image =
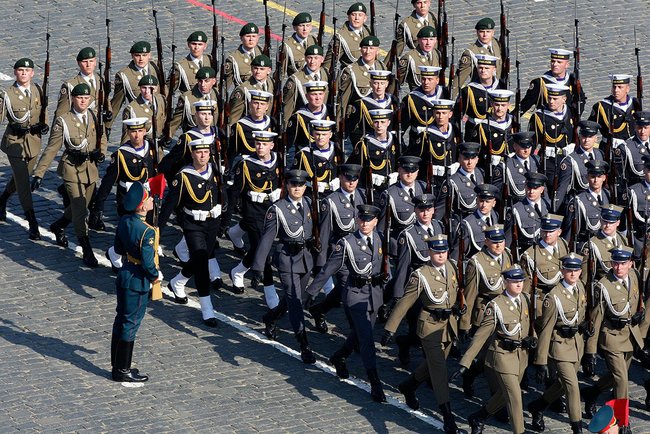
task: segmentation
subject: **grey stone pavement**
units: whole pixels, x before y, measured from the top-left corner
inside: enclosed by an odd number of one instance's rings
[[[43,229],[44,241],[32,242],[26,239],[25,223],[17,198],[9,200],[9,220],[0,224],[0,363],[0,432],[30,431],[115,432],[343,432],[429,432],[442,427],[432,391],[423,385],[418,392],[423,411],[415,415],[393,398],[386,406],[371,402],[359,356],[350,357],[351,381],[339,381],[324,361],[341,344],[348,327],[340,309],[327,317],[334,331],[327,335],[308,332],[320,363],[307,367],[301,363],[287,319],[280,320],[283,329],[278,343],[270,343],[259,334],[265,306],[260,292],[249,289],[241,296],[222,289],[212,294],[222,324],[213,331],[202,325],[195,291],[189,283],[190,305],[180,306],[165,300],[151,303],[139,332],[134,357],[135,366],[152,377],[142,388],[129,388],[109,380],[109,342],[114,310],[114,276],[106,263],[92,272],[81,264],[80,255],[55,245],[52,234]],[[0,30],[0,72],[11,75],[14,60],[29,55],[37,62],[37,81],[42,78],[45,24],[48,13],[52,32],[51,116],[61,81],[75,73],[74,55],[84,45],[105,45],[104,2],[41,1],[11,2],[0,1],[4,25]],[[607,73],[635,73],[632,33],[636,22],[644,72],[650,73],[648,1],[644,0],[610,1],[579,1],[581,28],[583,86],[591,104],[608,93]],[[522,91],[548,64],[547,47],[573,48],[573,1],[508,1],[514,66],[515,39],[522,65]],[[112,23],[113,73],[129,60],[128,49],[135,39],[155,40],[149,1],[108,1]],[[170,65],[171,26],[175,20],[177,46],[183,46],[186,36],[195,29],[211,30],[212,16],[204,7],[208,0],[156,1],[165,51],[165,65]],[[498,1],[463,1],[449,0],[447,7],[456,41],[456,59],[461,48],[473,40],[473,23],[486,14],[498,20]],[[52,166],[34,200],[41,227],[47,228],[61,213],[60,199],[55,189],[59,182]],[[401,399],[396,387],[422,358],[415,352],[408,368],[398,366],[395,347],[379,352],[379,373],[390,396]],[[632,424],[636,432],[650,432],[650,414],[643,408],[645,371],[635,362],[631,370]],[[216,7],[234,17],[263,25],[262,0],[217,0]],[[452,406],[461,427],[467,429],[466,419],[487,397],[484,380],[477,381],[477,397],[466,399],[457,386],[452,386]],[[377,0],[378,34],[386,46],[393,27],[394,1]],[[163,273],[169,279],[179,270],[170,252],[181,233],[171,225],[162,233],[166,256],[162,261]],[[116,221],[115,211],[108,213],[108,232],[90,234],[98,256],[111,244]],[[231,283],[226,273],[239,260],[222,239],[218,256],[227,286]],[[236,47],[239,24],[219,18],[220,29],[227,35],[227,49]],[[568,432],[568,417],[547,412],[547,431]],[[308,9],[317,18],[320,2],[288,0],[287,7],[294,11]],[[283,6],[270,2],[281,10],[270,8],[272,31],[279,33]],[[0,183],[3,187],[11,175],[5,155],[0,153]],[[485,432],[507,432],[509,427],[491,420]],[[523,396],[526,403],[539,395],[534,386]],[[337,14],[342,23],[347,4],[338,1]],[[409,2],[401,1],[400,15],[409,14]]]

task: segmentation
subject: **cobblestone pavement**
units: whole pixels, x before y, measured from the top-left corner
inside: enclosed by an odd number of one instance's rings
[[[339,308],[327,317],[334,331],[327,335],[308,332],[320,363],[305,368],[294,350],[297,346],[286,318],[279,323],[283,329],[278,343],[269,342],[259,333],[265,306],[260,292],[248,288],[242,296],[223,290],[213,292],[221,326],[215,331],[202,326],[196,292],[190,289],[191,304],[182,307],[167,300],[150,303],[136,346],[134,363],[152,379],[141,388],[129,388],[109,380],[109,340],[115,305],[114,277],[106,261],[93,272],[81,265],[80,254],[56,246],[52,234],[43,229],[44,241],[28,242],[18,199],[11,197],[8,222],[0,224],[0,286],[3,296],[0,318],[0,432],[28,431],[145,432],[163,431],[238,432],[372,432],[424,432],[442,428],[432,392],[424,385],[418,392],[423,411],[415,414],[394,398],[388,405],[372,404],[359,356],[348,359],[353,379],[341,382],[324,361],[342,342],[348,326]],[[14,2],[0,1],[6,25],[0,31],[0,72],[11,75],[11,66],[18,57],[32,56],[40,69],[44,58],[44,32],[48,13],[52,36],[51,115],[61,80],[75,73],[74,57],[81,46],[105,44],[103,2],[36,1]],[[581,30],[583,86],[591,104],[608,93],[607,73],[634,73],[632,25],[637,23],[643,66],[649,67],[647,0],[610,1],[579,1]],[[548,61],[547,46],[572,48],[573,1],[508,1],[513,53],[516,41],[522,66],[521,79],[524,90],[529,80],[545,70]],[[109,1],[112,24],[113,73],[128,61],[128,49],[134,40],[154,38],[149,1]],[[165,64],[169,66],[172,24],[175,20],[177,45],[182,46],[186,36],[195,29],[210,30],[212,18],[203,0],[156,1],[165,51]],[[498,1],[450,1],[447,6],[457,44],[457,59],[461,47],[471,42],[474,22],[486,14],[498,19]],[[61,215],[56,172],[51,168],[35,198],[36,213],[44,229]],[[390,396],[401,399],[395,387],[422,358],[416,353],[408,368],[398,366],[394,347],[379,353],[379,372]],[[631,370],[632,424],[636,432],[650,432],[650,414],[642,407],[645,396],[642,384],[647,375],[635,362]],[[219,0],[216,7],[235,18],[263,24],[262,0]],[[463,429],[468,429],[466,419],[487,398],[485,382],[479,379],[476,397],[468,399],[453,385],[452,406]],[[390,39],[395,3],[376,0],[379,35],[385,46]],[[170,225],[162,234],[166,257],[162,259],[162,270],[169,279],[179,270],[170,252],[181,233]],[[107,214],[108,232],[90,234],[98,256],[111,244],[117,218],[114,211]],[[220,240],[219,258],[226,285],[231,284],[226,272],[237,263],[228,241]],[[235,48],[239,25],[230,18],[218,21],[227,38],[227,48]],[[547,431],[567,432],[568,416],[547,413]],[[283,6],[269,1],[272,29],[279,33]],[[0,154],[0,185],[4,186],[11,174],[5,154]],[[297,11],[320,3],[288,0],[287,8]],[[491,421],[485,432],[508,432],[508,425]],[[539,395],[533,386],[524,396],[526,403]],[[337,2],[337,15],[341,19],[348,4]],[[408,2],[401,1],[400,14],[409,14]],[[38,82],[43,73],[37,68]]]

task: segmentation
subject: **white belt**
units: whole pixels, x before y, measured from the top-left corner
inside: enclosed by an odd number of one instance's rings
[[[209,217],[213,218],[217,218],[222,212],[220,203],[210,210],[206,211],[202,210],[192,210],[185,207],[183,209],[185,213],[193,217],[194,221],[206,221]]]
[[[269,193],[264,193],[249,191],[248,194],[252,201],[256,203],[263,203],[267,199],[273,202],[279,199],[281,191],[280,189],[276,189]]]
[[[372,177],[372,181],[373,185],[377,186],[381,186],[385,184],[386,180],[386,176],[375,174],[373,172]],[[398,174],[397,172],[393,172],[388,175],[388,184],[391,185],[396,183],[398,178]]]

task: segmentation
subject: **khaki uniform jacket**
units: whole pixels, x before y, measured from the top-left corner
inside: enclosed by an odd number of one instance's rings
[[[198,81],[195,77],[200,67],[193,60],[189,53],[187,56],[174,63],[173,68],[174,66],[175,81],[174,92],[178,92],[183,93],[191,90]],[[203,67],[207,67],[211,66],[212,60],[210,56],[204,53],[200,61]]]
[[[99,178],[97,165],[89,160],[78,165],[74,164],[69,155],[69,151],[77,151],[82,154],[88,154],[97,148],[96,142],[97,136],[95,117],[91,111],[86,112],[88,124],[86,128],[74,112],[70,111],[55,120],[48,144],[44,151],[34,172],[34,176],[42,178],[60,149],[64,146],[64,152],[59,161],[57,172],[65,182],[88,184],[96,182]],[[102,141],[100,147],[101,153],[105,155],[107,151],[106,135],[102,135]]]
[[[122,119],[124,120],[139,117],[145,117],[149,119],[150,123],[146,135],[151,138],[153,137],[153,124],[151,121],[153,117],[153,111],[151,105],[145,103],[144,100],[140,94],[137,99],[131,102],[123,111]],[[159,94],[155,94],[154,98],[155,102],[156,122],[156,136],[158,139],[162,138],[162,133],[166,118],[166,111],[165,98]],[[123,123],[121,143],[125,143],[128,139],[128,135],[126,127]]]
[[[329,43],[324,63],[323,64],[328,68],[330,67],[335,43],[339,42],[339,60],[341,69],[354,62],[360,57],[361,53],[359,44],[363,38],[370,35],[370,30],[365,24],[358,34],[350,29],[349,23],[347,20],[337,31],[335,35]]]
[[[417,35],[421,28],[427,25],[437,28],[437,20],[433,13],[429,12],[426,24],[419,20],[415,11],[412,11],[410,15],[402,20],[399,24],[396,32],[397,46],[397,55],[401,56],[404,52],[417,47]]]
[[[407,83],[410,91],[421,85],[421,75],[419,70],[419,66],[440,66],[440,53],[437,49],[433,49],[430,53],[424,53],[418,48],[414,48],[401,57],[399,63],[399,72],[400,84]]]
[[[470,346],[460,361],[460,365],[468,368],[486,343],[489,342],[485,360],[485,366],[501,374],[519,375],[523,366],[528,365],[528,350],[520,347],[512,351],[505,350],[501,339],[505,338],[520,341],[529,335],[529,328],[533,326],[530,321],[530,313],[528,297],[523,293],[518,296],[522,304],[520,312],[512,300],[505,293],[499,295],[487,304],[484,315],[478,329],[471,342]]]
[[[308,103],[307,102],[304,86],[307,81],[327,81],[329,84],[329,76],[326,69],[321,67],[319,71],[308,75],[306,70],[303,68],[291,75],[287,80],[283,88],[283,101],[284,121],[285,125],[297,109]],[[324,102],[328,102],[328,91],[326,91],[324,97]],[[317,75],[318,80],[315,80],[314,75]]]
[[[611,271],[595,285],[594,296],[595,306],[592,310],[591,317],[593,321],[595,334],[587,340],[585,352],[589,354],[594,354],[600,349],[616,353],[629,352],[634,351],[634,345],[643,348],[643,339],[638,325],[633,326],[629,323],[619,330],[613,327],[610,318],[616,317],[629,320],[637,311],[639,298],[639,279],[636,271],[631,270],[629,274],[629,293]]]
[[[527,277],[524,286],[524,292],[529,293],[533,274],[536,269],[538,280],[538,289],[543,290],[543,292],[547,292],[558,284],[562,278],[560,257],[561,258],[570,253],[567,242],[563,238],[558,238],[556,245],[558,253],[553,254],[539,244],[530,247],[522,254],[521,261],[521,267],[525,270]],[[537,254],[535,258],[535,249],[537,250]],[[535,265],[536,258],[537,262]]]
[[[93,73],[94,81],[94,86],[91,86],[82,76],[80,72],[77,75],[63,83],[60,90],[57,106],[54,118],[58,118],[72,109],[71,93],[73,88],[78,84],[88,84],[91,89],[91,102],[88,108],[97,114],[97,104],[96,100],[99,89],[101,78],[98,73]]]
[[[248,105],[250,101],[250,97],[247,91],[253,89],[265,91],[274,94],[274,83],[270,77],[264,81],[260,82],[251,77],[234,90],[230,98],[230,116],[228,121],[231,126],[248,114]],[[273,96],[269,101],[266,113],[267,115],[271,114],[273,106]]]
[[[501,265],[489,254],[486,247],[470,259],[467,264],[465,274],[465,288],[466,294],[467,314],[461,318],[460,327],[463,330],[469,330],[471,325],[479,326],[481,323],[485,306],[492,298],[502,293],[504,289],[504,282],[501,272],[512,265],[512,259],[511,255],[507,250],[503,252],[502,256]]]
[[[133,61],[127,66],[123,68],[116,73],[114,83],[114,92],[111,101],[112,113],[118,113],[124,102],[129,103],[136,99],[140,94],[140,89],[138,84],[143,75],[155,75],[160,84],[162,76],[158,70],[156,65],[151,61],[147,67],[146,74],[138,70]],[[107,124],[107,129],[113,124]]]
[[[562,337],[555,326],[561,326],[578,327],[585,319],[585,314],[587,306],[587,300],[584,286],[579,280],[572,292],[567,289],[561,281],[544,297],[537,351],[534,363],[538,365],[546,365],[549,358],[559,361],[576,363],[580,361],[584,351],[584,339],[582,333],[577,333],[571,338]]]
[[[251,62],[252,60],[248,54],[242,51],[242,46],[240,45],[237,49],[231,52],[225,59],[224,70],[226,77],[226,90],[237,87],[249,79],[252,73],[251,66]],[[259,46],[253,48],[253,58],[263,53]]]
[[[296,72],[302,70],[305,65],[305,50],[312,45],[317,44],[316,38],[312,35],[308,35],[303,44],[302,44],[294,37],[295,33],[285,38],[283,45],[282,46],[285,50],[285,61],[283,65],[284,77],[290,76]]]
[[[387,68],[378,58],[373,65],[366,65],[360,57],[354,63],[348,66],[342,71],[340,76],[339,87],[341,97],[340,110],[346,110],[348,106],[357,100],[370,94],[371,92],[369,71],[375,69],[383,70]],[[345,117],[345,113],[340,114]]]
[[[590,239],[589,249],[591,249],[594,260],[596,276],[594,279],[594,283],[606,276],[609,272],[611,268],[611,253],[608,251],[614,247],[614,245],[611,240],[604,235],[600,230],[598,234]],[[627,239],[618,232],[615,235],[618,246],[628,246]],[[581,278],[582,282],[586,284],[587,280],[587,264],[584,260]],[[587,257],[588,252],[583,250],[583,252]]]
[[[173,136],[178,128],[181,127],[183,133],[197,125],[194,120],[194,116],[196,111],[193,105],[196,102],[202,99],[218,101],[219,96],[216,89],[211,89],[209,94],[203,95],[195,84],[192,90],[184,93],[179,97],[170,124],[170,136]],[[214,126],[220,117],[216,106],[214,112]]]
[[[18,134],[12,129],[11,125],[26,127],[33,126],[39,123],[42,107],[42,89],[34,83],[30,84],[30,92],[31,98],[27,98],[15,83],[11,87],[2,92],[0,102],[0,123],[7,119],[8,125],[5,131],[0,144],[0,149],[10,157],[32,158],[37,157],[41,149],[41,139],[40,135],[28,133],[24,134]]]
[[[459,288],[455,265],[448,260],[444,266],[446,278],[434,267],[429,263],[414,271],[406,287],[404,295],[396,304],[385,326],[385,330],[395,333],[402,319],[410,308],[419,298],[422,302],[423,308],[420,312],[417,331],[419,337],[423,338],[433,333],[441,333],[441,342],[451,342],[458,334],[456,318],[450,318],[446,320],[438,320],[429,312],[424,309],[451,309],[456,302]]]
[[[497,57],[496,74],[497,78],[501,76],[502,66],[501,53],[501,49],[497,39],[493,38],[491,42],[491,51],[486,48],[477,40],[466,49],[463,52],[459,61],[457,75],[454,79],[452,89],[457,89],[464,86],[467,81],[471,79],[474,74],[475,68],[477,64],[476,54],[489,55]]]

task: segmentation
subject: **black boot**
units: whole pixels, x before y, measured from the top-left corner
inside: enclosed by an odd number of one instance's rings
[[[398,347],[398,359],[402,365],[407,365],[410,361],[410,347],[411,345],[409,336],[405,335],[395,337],[395,341]]]
[[[41,236],[39,231],[39,227],[33,208],[25,213],[27,220],[29,224],[29,240],[41,240]]]
[[[462,387],[464,394],[468,397],[473,397],[474,393],[473,384],[476,377],[478,376],[479,372],[476,361],[473,361],[469,368],[462,377]]]
[[[585,417],[589,419],[593,418],[596,411],[596,402],[600,393],[598,389],[594,385],[586,388],[581,391],[581,395],[585,403]]]
[[[482,407],[478,412],[471,414],[468,418],[468,423],[471,428],[471,434],[480,434],[483,432],[484,424],[489,415],[485,407]]]
[[[91,246],[90,241],[88,236],[78,237],[79,244],[82,248],[83,260],[84,264],[91,268],[95,268],[99,265]]]
[[[274,308],[268,310],[262,318],[265,325],[264,333],[267,338],[271,340],[277,340],[277,330],[276,323],[279,318],[284,314],[287,308],[286,300],[283,298],[278,305]]]
[[[644,383],[644,387],[646,392],[645,405],[647,410],[650,410],[650,380],[646,380]]]
[[[55,235],[56,240],[56,244],[64,248],[68,247],[68,241],[65,232],[65,228],[69,225],[70,221],[63,216],[52,224],[51,224],[49,228],[51,232]]]
[[[420,384],[415,378],[416,377],[412,374],[403,382],[398,385],[398,390],[404,395],[406,403],[411,409],[415,410],[419,410],[419,402],[416,395],[416,390]]]
[[[328,326],[325,320],[325,316],[322,310],[323,303],[318,303],[307,309],[312,316],[314,320],[314,326],[317,332],[324,334],[328,332]]]
[[[329,358],[329,362],[335,367],[337,376],[342,379],[346,379],[349,378],[349,372],[346,365],[346,359],[352,352],[343,346],[342,348],[338,350]]]
[[[582,422],[580,421],[576,421],[574,422],[570,422],[570,425],[572,430],[572,434],[582,434]]]
[[[103,221],[103,212],[91,209],[89,213],[88,223],[88,227],[96,231],[105,231],[106,229],[105,225]]]
[[[117,349],[117,345],[119,340],[119,336],[115,334],[112,336],[111,345],[111,365],[113,369],[115,366],[115,362]]]
[[[549,406],[549,409],[554,412],[560,414],[564,413],[567,411],[566,406],[562,398],[559,398],[551,403]]]
[[[506,406],[497,411],[494,415],[495,419],[499,422],[505,424],[509,424],[509,417]]]
[[[1,195],[0,196],[0,221],[6,221],[6,210],[7,202],[10,196],[10,193],[5,189]]]
[[[441,413],[443,416],[443,422],[444,424],[443,429],[446,434],[456,434],[461,432],[456,424],[455,418],[451,410],[450,403],[448,402],[439,406]]]
[[[528,406],[528,410],[531,414],[532,420],[532,430],[539,432],[543,432],[545,429],[545,425],[544,421],[543,412],[548,406],[546,402],[541,397],[531,402]]]
[[[306,330],[304,329],[296,334],[296,338],[300,344],[301,354],[301,358],[304,363],[309,364],[313,364],[317,361],[310,347],[308,342]]]
[[[116,345],[114,366],[112,370],[112,380],[120,382],[144,382],[148,380],[148,376],[144,375],[141,375],[134,370],[130,369],[132,357],[134,342],[127,342],[120,340],[118,340]]]
[[[61,195],[62,199],[63,207],[64,209],[68,207],[70,204],[70,198],[65,187],[65,184],[60,184],[57,188],[57,192]]]
[[[375,368],[366,370],[371,387],[371,397],[373,401],[380,403],[384,403],[387,401],[384,393],[382,384],[378,376],[377,369]]]

